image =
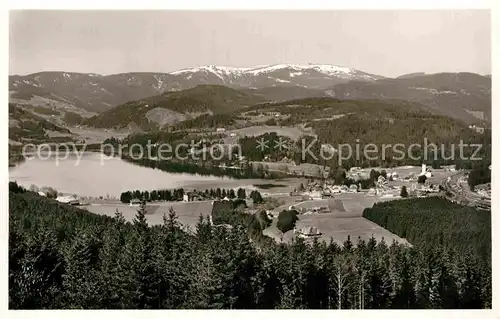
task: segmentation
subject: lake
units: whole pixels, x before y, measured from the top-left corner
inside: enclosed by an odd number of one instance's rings
[[[84,153],[79,160],[75,154],[67,159],[58,159],[53,155],[46,159],[36,158],[27,160],[14,167],[9,167],[9,181],[15,181],[20,185],[28,188],[33,184],[39,187],[48,186],[55,188],[58,192],[96,197],[109,195],[118,198],[123,191],[134,190],[150,190],[170,188],[191,188],[203,190],[209,188],[232,188],[243,187],[249,189],[256,189],[253,184],[265,184],[272,183],[272,180],[251,179],[239,180],[228,177],[205,176],[185,173],[171,173],[151,168],[135,165],[116,157],[112,158],[101,159],[101,154],[93,153]],[[296,186],[297,179],[291,184],[282,180],[278,184],[287,184],[285,188],[273,189],[273,192],[290,192]]]

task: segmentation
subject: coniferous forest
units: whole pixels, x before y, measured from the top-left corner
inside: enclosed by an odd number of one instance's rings
[[[365,216],[410,241],[411,247],[391,243],[350,239],[342,246],[315,241],[307,243],[299,239],[288,245],[278,244],[263,235],[261,231],[268,223],[260,214],[249,215],[237,210],[220,211],[212,223],[200,218],[195,232],[190,232],[177,222],[175,212],[171,211],[162,225],[148,227],[144,209],[139,209],[134,222],[126,222],[118,212],[114,218],[96,215],[37,195],[11,183],[9,189],[9,308],[14,309],[174,309],[178,308],[243,309],[308,308],[321,309],[486,308],[491,308],[491,259],[490,214],[435,199],[421,199],[403,200],[380,204],[365,212]],[[219,220],[231,227],[218,227]]]

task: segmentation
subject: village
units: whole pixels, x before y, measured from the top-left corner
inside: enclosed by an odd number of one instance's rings
[[[246,185],[244,181],[240,187],[221,190],[195,189],[186,188],[170,200],[150,199],[146,202],[146,217],[149,224],[162,224],[164,215],[172,209],[177,213],[180,222],[193,230],[200,216],[208,218],[217,210],[233,205],[234,201],[240,200],[238,204],[247,214],[256,214],[263,211],[272,222],[262,233],[281,243],[291,242],[293,238],[300,237],[307,239],[317,238],[326,241],[331,239],[340,244],[348,238],[360,238],[368,240],[372,237],[378,240],[395,241],[406,244],[406,240],[371,222],[363,217],[363,211],[377,203],[408,197],[445,196],[445,183],[458,173],[453,165],[434,169],[423,164],[419,166],[407,166],[391,168],[366,168],[352,167],[344,176],[351,182],[340,185],[326,175],[321,178],[292,177],[271,181],[267,184]],[[91,212],[111,216],[118,211],[129,221],[133,220],[143,199],[135,197],[125,201],[114,198],[89,199],[71,195],[58,194],[56,200],[64,204],[78,205]],[[293,229],[284,233],[276,227],[279,216],[284,211],[294,211],[298,218]],[[252,194],[257,191],[263,199],[256,202]],[[368,188],[367,180],[373,179],[375,171],[376,177]],[[243,188],[246,194],[244,199],[239,194]],[[39,195],[47,196],[40,190]],[[488,191],[481,189],[477,193]]]

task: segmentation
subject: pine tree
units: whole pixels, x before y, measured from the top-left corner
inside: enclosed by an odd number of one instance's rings
[[[98,250],[99,244],[95,235],[92,231],[81,229],[74,238],[65,251],[65,272],[63,276],[63,285],[68,308],[79,309],[96,309],[102,307],[100,304],[101,288],[99,284],[98,263]]]
[[[139,309],[158,308],[158,303],[157,285],[158,279],[155,267],[155,259],[153,253],[154,243],[151,230],[148,225],[145,217],[146,211],[145,203],[143,201],[133,222],[133,229],[130,237],[127,241],[124,248],[123,264],[130,269],[124,276],[128,293],[125,298],[126,308],[135,308]]]
[[[408,194],[406,186],[402,186],[400,194],[401,197],[404,198],[408,197]]]

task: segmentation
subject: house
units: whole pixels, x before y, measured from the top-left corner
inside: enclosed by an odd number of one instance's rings
[[[331,197],[334,195],[329,191],[331,190],[326,189],[328,190],[324,190],[322,193],[322,197],[324,198],[327,197]]]
[[[321,232],[315,227],[311,226],[307,226],[302,228],[295,232],[299,234],[297,235],[302,238],[309,238],[321,236]]]
[[[249,198],[250,199],[245,199],[245,203],[248,208],[252,208],[254,205],[253,199]]]
[[[280,117],[281,115],[281,113],[279,112],[274,111],[270,111],[269,113],[268,111],[266,115],[276,117]]]
[[[349,189],[346,185],[341,185],[340,188],[340,192],[342,193],[346,193],[350,190]]]
[[[44,192],[40,191],[39,190],[38,195],[41,196],[46,197],[46,194]]]
[[[477,133],[484,134],[485,129],[484,127],[480,127],[475,125],[469,125],[470,130],[471,129]]]
[[[192,191],[193,192],[188,192],[183,195],[183,200],[184,202],[188,202],[197,200],[201,200],[201,196],[196,192]]]
[[[141,200],[137,199],[135,199],[135,198],[131,200],[129,204],[131,206],[139,206],[142,202]]]
[[[226,131],[226,129],[224,128],[217,128],[216,131],[218,133],[222,133]]]
[[[332,192],[330,193],[340,193],[341,191],[341,187],[338,185],[334,185],[336,186],[331,187],[330,191]]]
[[[72,196],[58,196],[56,199],[58,202],[70,205],[79,205],[79,200],[76,198]]]
[[[309,198],[312,200],[318,200],[322,199],[322,193],[318,191],[314,191],[309,193]]]

